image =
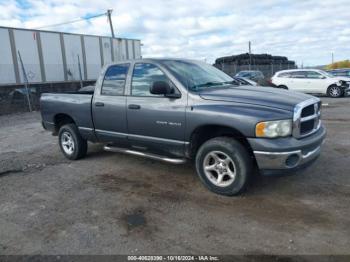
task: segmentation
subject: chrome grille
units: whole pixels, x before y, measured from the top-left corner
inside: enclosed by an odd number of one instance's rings
[[[293,125],[293,136],[297,138],[301,138],[310,135],[315,132],[320,128],[321,124],[320,115],[321,117],[321,103],[320,99],[316,98],[312,98],[302,102],[296,105],[294,110]]]

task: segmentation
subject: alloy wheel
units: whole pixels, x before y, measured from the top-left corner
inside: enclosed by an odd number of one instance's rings
[[[63,149],[65,153],[69,155],[73,154],[75,147],[74,138],[73,140],[72,134],[66,131],[62,133],[61,138],[61,144]]]
[[[232,184],[236,177],[236,166],[233,160],[226,153],[219,151],[212,151],[207,154],[204,159],[203,164],[203,168],[206,176],[210,182],[219,187],[226,187]]]
[[[329,92],[332,97],[336,97],[340,96],[341,92],[339,87],[334,86],[330,88],[330,92]]]

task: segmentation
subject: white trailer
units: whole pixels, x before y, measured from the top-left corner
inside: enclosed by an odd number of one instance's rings
[[[97,79],[100,70],[102,66],[108,63],[118,61],[141,58],[141,44],[140,40],[134,39],[114,38],[103,36],[87,35],[38,30],[4,27],[0,27],[0,86],[16,85],[20,85],[24,83],[23,71],[18,53],[20,53],[29,83],[41,84],[63,82],[82,81],[92,81]]]

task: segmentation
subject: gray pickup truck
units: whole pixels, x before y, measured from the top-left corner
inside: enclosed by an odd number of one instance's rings
[[[57,93],[43,94],[41,98],[42,127],[58,135],[59,145],[63,154],[69,159],[75,160],[84,157],[87,152],[87,141],[103,143],[105,151],[122,152],[178,164],[193,159],[200,179],[212,192],[225,195],[236,195],[243,191],[255,170],[259,170],[263,174],[282,174],[303,168],[311,164],[319,155],[326,133],[320,119],[321,101],[317,98],[309,95],[271,88],[247,86],[235,86],[232,78],[214,67],[202,62],[179,59],[142,59],[111,64],[104,67],[97,81],[93,92]]]

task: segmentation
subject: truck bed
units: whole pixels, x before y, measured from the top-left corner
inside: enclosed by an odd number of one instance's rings
[[[93,96],[93,92],[77,91],[79,92],[61,93],[45,93],[41,95],[40,103],[42,118],[44,123],[51,124],[55,123],[55,118],[64,115],[70,116],[78,127],[83,128],[88,128],[93,129],[92,115],[91,108],[91,104]]]

